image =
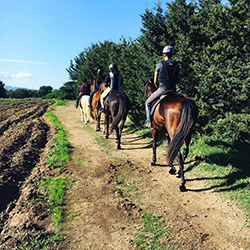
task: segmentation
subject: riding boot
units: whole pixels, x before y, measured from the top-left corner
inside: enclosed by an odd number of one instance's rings
[[[150,128],[151,126],[151,116],[150,111],[151,113],[150,104],[146,105],[148,104],[145,104],[146,115],[146,119],[145,126],[146,127]]]

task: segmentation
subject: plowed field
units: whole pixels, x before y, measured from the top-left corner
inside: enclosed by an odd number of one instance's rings
[[[45,218],[41,219],[42,215],[30,199],[35,188],[34,184],[34,180],[41,177],[38,167],[42,160],[44,150],[49,140],[51,131],[49,125],[44,121],[42,117],[47,111],[52,102],[43,101],[24,101],[20,102],[12,102],[0,105],[0,145],[1,143],[0,152],[0,229],[1,233],[0,238],[1,245],[0,249],[10,249],[27,236],[31,236],[32,232],[33,226],[39,227],[39,224],[43,224]]]

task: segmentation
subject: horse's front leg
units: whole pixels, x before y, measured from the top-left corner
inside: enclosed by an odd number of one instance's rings
[[[157,140],[157,130],[155,128],[151,128],[151,133],[153,138],[153,142],[152,146],[153,150],[153,158],[151,164],[152,166],[156,164],[156,156]]]
[[[179,150],[177,157],[179,166],[179,170],[178,175],[180,176],[181,180],[181,185],[179,186],[179,190],[182,192],[186,191],[186,189],[185,185],[186,181],[184,175],[184,160],[182,155],[180,151]]]

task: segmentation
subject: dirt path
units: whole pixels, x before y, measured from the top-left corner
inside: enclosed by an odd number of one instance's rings
[[[98,145],[95,138],[101,136],[100,132],[93,132],[83,129],[84,125],[80,120],[80,112],[71,105],[67,107],[63,106],[59,107],[54,111],[69,133],[68,138],[72,145],[72,161],[67,168],[66,174],[75,180],[68,194],[65,207],[67,216],[63,226],[63,231],[67,236],[63,242],[56,249],[118,249],[135,249],[134,236],[136,232],[136,227],[143,222],[143,212],[148,211],[158,216],[165,221],[169,231],[164,241],[178,248],[191,249],[250,249],[250,229],[242,211],[231,202],[226,200],[218,194],[214,193],[212,188],[202,180],[192,178],[192,170],[186,173],[188,192],[182,193],[177,190],[181,180],[168,174],[168,170],[164,165],[164,152],[158,151],[158,166],[150,166],[152,150],[148,141],[135,135],[124,132],[122,136],[122,150],[117,152],[113,133],[108,141],[114,146],[110,149]],[[140,191],[139,199],[126,196],[120,187],[117,175],[118,171],[129,172]],[[94,124],[92,120],[89,125],[94,129]]]

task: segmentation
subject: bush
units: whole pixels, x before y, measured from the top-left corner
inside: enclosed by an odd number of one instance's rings
[[[215,125],[214,124],[214,129],[213,133],[217,138],[222,139],[228,138],[232,141],[250,142],[250,115],[248,114],[237,114],[227,113],[225,118],[223,119],[219,119]]]

